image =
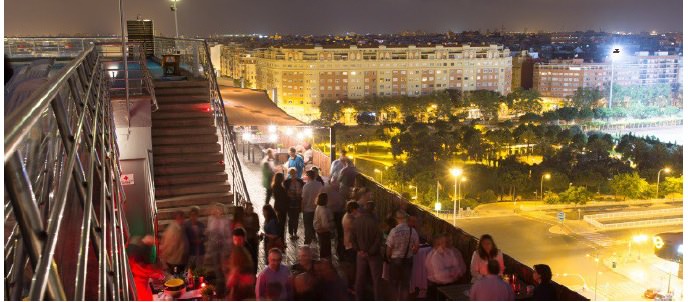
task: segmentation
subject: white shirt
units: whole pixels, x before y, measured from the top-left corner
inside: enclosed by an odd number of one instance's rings
[[[302,187],[302,212],[314,212],[316,207],[316,197],[320,194],[322,187],[323,187],[321,183],[315,180],[310,180]]]
[[[351,233],[353,229],[353,225],[355,217],[349,213],[345,213],[342,219],[343,237],[343,243],[346,250],[353,248],[353,244],[351,240]]]
[[[387,247],[391,250],[391,258],[409,258],[414,255],[413,248],[419,245],[419,239],[418,234],[415,230],[411,228],[405,223],[400,223],[395,227],[391,230],[387,238],[386,243]],[[405,256],[404,253],[408,248],[408,252]]]
[[[471,288],[469,296],[471,301],[511,301],[515,300],[515,295],[510,285],[496,275],[488,275],[483,278],[475,282]]]
[[[318,205],[315,210],[315,215],[313,225],[316,232],[321,233],[325,232],[332,231],[334,227],[334,221],[333,214],[331,210],[325,206]]]
[[[488,260],[484,260],[479,256],[478,251],[475,251],[472,256],[471,263],[471,271],[472,279],[475,280],[488,275],[487,264]],[[498,251],[495,260],[499,261],[500,267],[500,275],[503,274],[505,268],[502,251]]]
[[[466,266],[463,260],[461,253],[456,249],[452,247],[439,249],[434,247],[427,256],[425,262],[429,281],[440,284],[448,284],[453,282],[466,273]]]

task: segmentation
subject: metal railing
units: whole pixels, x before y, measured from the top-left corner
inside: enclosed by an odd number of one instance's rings
[[[6,225],[10,223],[12,232],[6,244],[5,273],[5,299],[54,300],[108,300],[136,299],[136,293],[125,249],[125,240],[128,230],[122,212],[125,197],[120,182],[119,157],[109,92],[109,78],[102,65],[100,55],[91,44],[5,118],[5,157]],[[89,255],[98,260],[89,262]]]
[[[145,175],[148,186],[146,194],[146,198],[150,211],[146,215],[146,220],[151,222],[150,228],[148,234],[158,234],[158,226],[157,215],[158,211],[155,196],[154,169],[153,152],[149,149],[147,152],[147,162],[145,166]],[[157,245],[157,239],[156,241],[156,247]]]
[[[179,54],[181,59],[180,67],[194,77],[202,78],[208,80],[210,101],[215,119],[215,124],[220,134],[222,142],[221,145],[225,166],[228,173],[233,195],[233,201],[234,205],[242,205],[246,202],[250,202],[250,198],[242,171],[239,157],[236,146],[237,139],[225,111],[224,102],[220,93],[219,87],[214,69],[211,61],[210,51],[206,41],[199,39],[183,39],[177,38],[155,37],[154,42],[154,54],[156,58],[161,59],[164,54]]]

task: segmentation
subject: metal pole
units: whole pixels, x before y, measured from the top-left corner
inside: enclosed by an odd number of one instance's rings
[[[659,193],[659,188],[660,176],[663,169],[660,169],[658,172],[657,176],[656,193],[656,199],[658,199]]]
[[[456,221],[457,205],[457,182],[458,176],[455,176],[454,189],[454,198],[453,217],[453,224],[456,225]]]
[[[462,210],[461,203],[461,197],[462,199],[461,188],[462,182],[459,182],[458,185],[458,201],[459,207],[458,213],[459,211],[459,217],[463,216],[462,215],[461,208]]]
[[[334,126],[330,127],[329,128],[330,138],[329,143],[330,141],[330,158],[331,162],[334,162],[336,159],[336,154],[335,145],[336,141],[335,134],[335,130]],[[332,173],[332,171],[329,172]]]
[[[613,87],[614,69],[614,62],[613,53],[612,56],[611,68],[610,87],[610,95],[608,105],[610,110],[612,107],[613,91]]]
[[[123,60],[124,65],[125,87],[125,96],[127,108],[127,117],[128,127],[131,127],[131,108],[129,96],[129,80],[128,69],[127,48],[125,32],[125,22],[123,6],[123,0],[119,0],[119,8],[121,31],[121,35],[122,51],[121,49]]]
[[[544,176],[545,175],[541,176],[541,189],[540,187],[541,191],[540,189],[541,200],[544,200],[544,195],[543,186]]]
[[[179,38],[178,24],[177,13],[177,4],[176,6],[177,0],[173,0],[173,9],[174,13],[175,27],[175,33],[176,33],[175,37],[178,38]]]

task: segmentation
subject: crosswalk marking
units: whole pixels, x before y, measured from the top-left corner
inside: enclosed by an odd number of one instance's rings
[[[614,240],[611,238],[605,235],[598,233],[590,232],[592,233],[584,233],[578,234],[582,237],[600,246],[606,247],[610,246],[614,244]]]

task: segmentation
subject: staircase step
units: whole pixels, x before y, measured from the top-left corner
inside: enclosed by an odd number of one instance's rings
[[[166,88],[175,87],[173,88],[182,87],[203,87],[207,88],[209,83],[205,80],[196,81],[190,80],[186,80],[184,81],[154,81],[154,87],[156,90],[162,88]]]
[[[156,100],[160,103],[168,104],[175,103],[209,103],[209,98],[205,95],[163,95],[157,96],[156,94]]]
[[[214,121],[211,115],[207,117],[199,118],[172,119],[167,119],[161,120],[153,119],[152,124],[153,128],[169,128],[192,127],[200,126],[201,127],[214,126]]]
[[[216,143],[214,144],[196,144],[183,146],[173,145],[153,146],[153,152],[155,156],[163,154],[180,154],[203,153],[220,152],[220,145]]]
[[[162,198],[179,196],[192,194],[211,193],[224,193],[230,191],[230,184],[227,182],[213,182],[209,183],[199,184],[184,185],[162,186],[156,186],[155,191],[156,198]]]
[[[152,113],[152,120],[158,120],[175,119],[173,120],[192,118],[213,118],[212,112],[206,111],[197,111],[190,111],[184,112],[185,111],[173,112],[168,111],[160,112],[156,112]]]
[[[225,169],[224,165],[217,162],[209,162],[205,163],[179,164],[170,165],[172,164],[163,164],[155,163],[154,172],[156,177],[163,175],[174,175],[185,174],[202,173],[221,172]]]
[[[160,199],[156,199],[156,205],[158,209],[162,209],[177,208],[195,206],[212,205],[216,203],[229,204],[233,203],[233,197],[232,193],[226,192],[221,193],[194,194],[182,196]]]
[[[225,181],[228,179],[228,175],[224,172],[216,172],[212,173],[200,173],[192,174],[170,175],[155,175],[155,186],[181,185],[198,183],[217,182]]]
[[[188,163],[193,163],[198,164],[202,163],[215,162],[219,163],[219,162],[224,160],[223,154],[219,152],[213,152],[211,153],[197,153],[175,154],[159,155],[155,155],[153,161],[156,166],[159,165],[179,164]]]
[[[180,87],[162,88],[164,87],[159,88],[155,87],[155,93],[156,97],[160,96],[169,95],[198,95],[208,97],[209,93],[209,88],[207,85],[204,87]]]
[[[210,112],[210,105],[208,101],[203,103],[159,103],[159,110],[155,113],[168,112],[194,112],[192,111],[201,112]]]
[[[217,143],[218,139],[217,135],[213,134],[208,134],[206,135],[197,135],[193,136],[189,135],[173,136],[161,136],[152,138],[152,143],[154,146],[167,145],[179,145],[188,144],[211,143]]]
[[[185,127],[187,128],[182,127],[176,128],[178,127],[172,128],[157,128],[153,127],[151,131],[153,137],[173,136],[183,136],[204,135],[208,135],[210,134],[217,135],[217,129],[213,126],[209,126],[207,127]]]

